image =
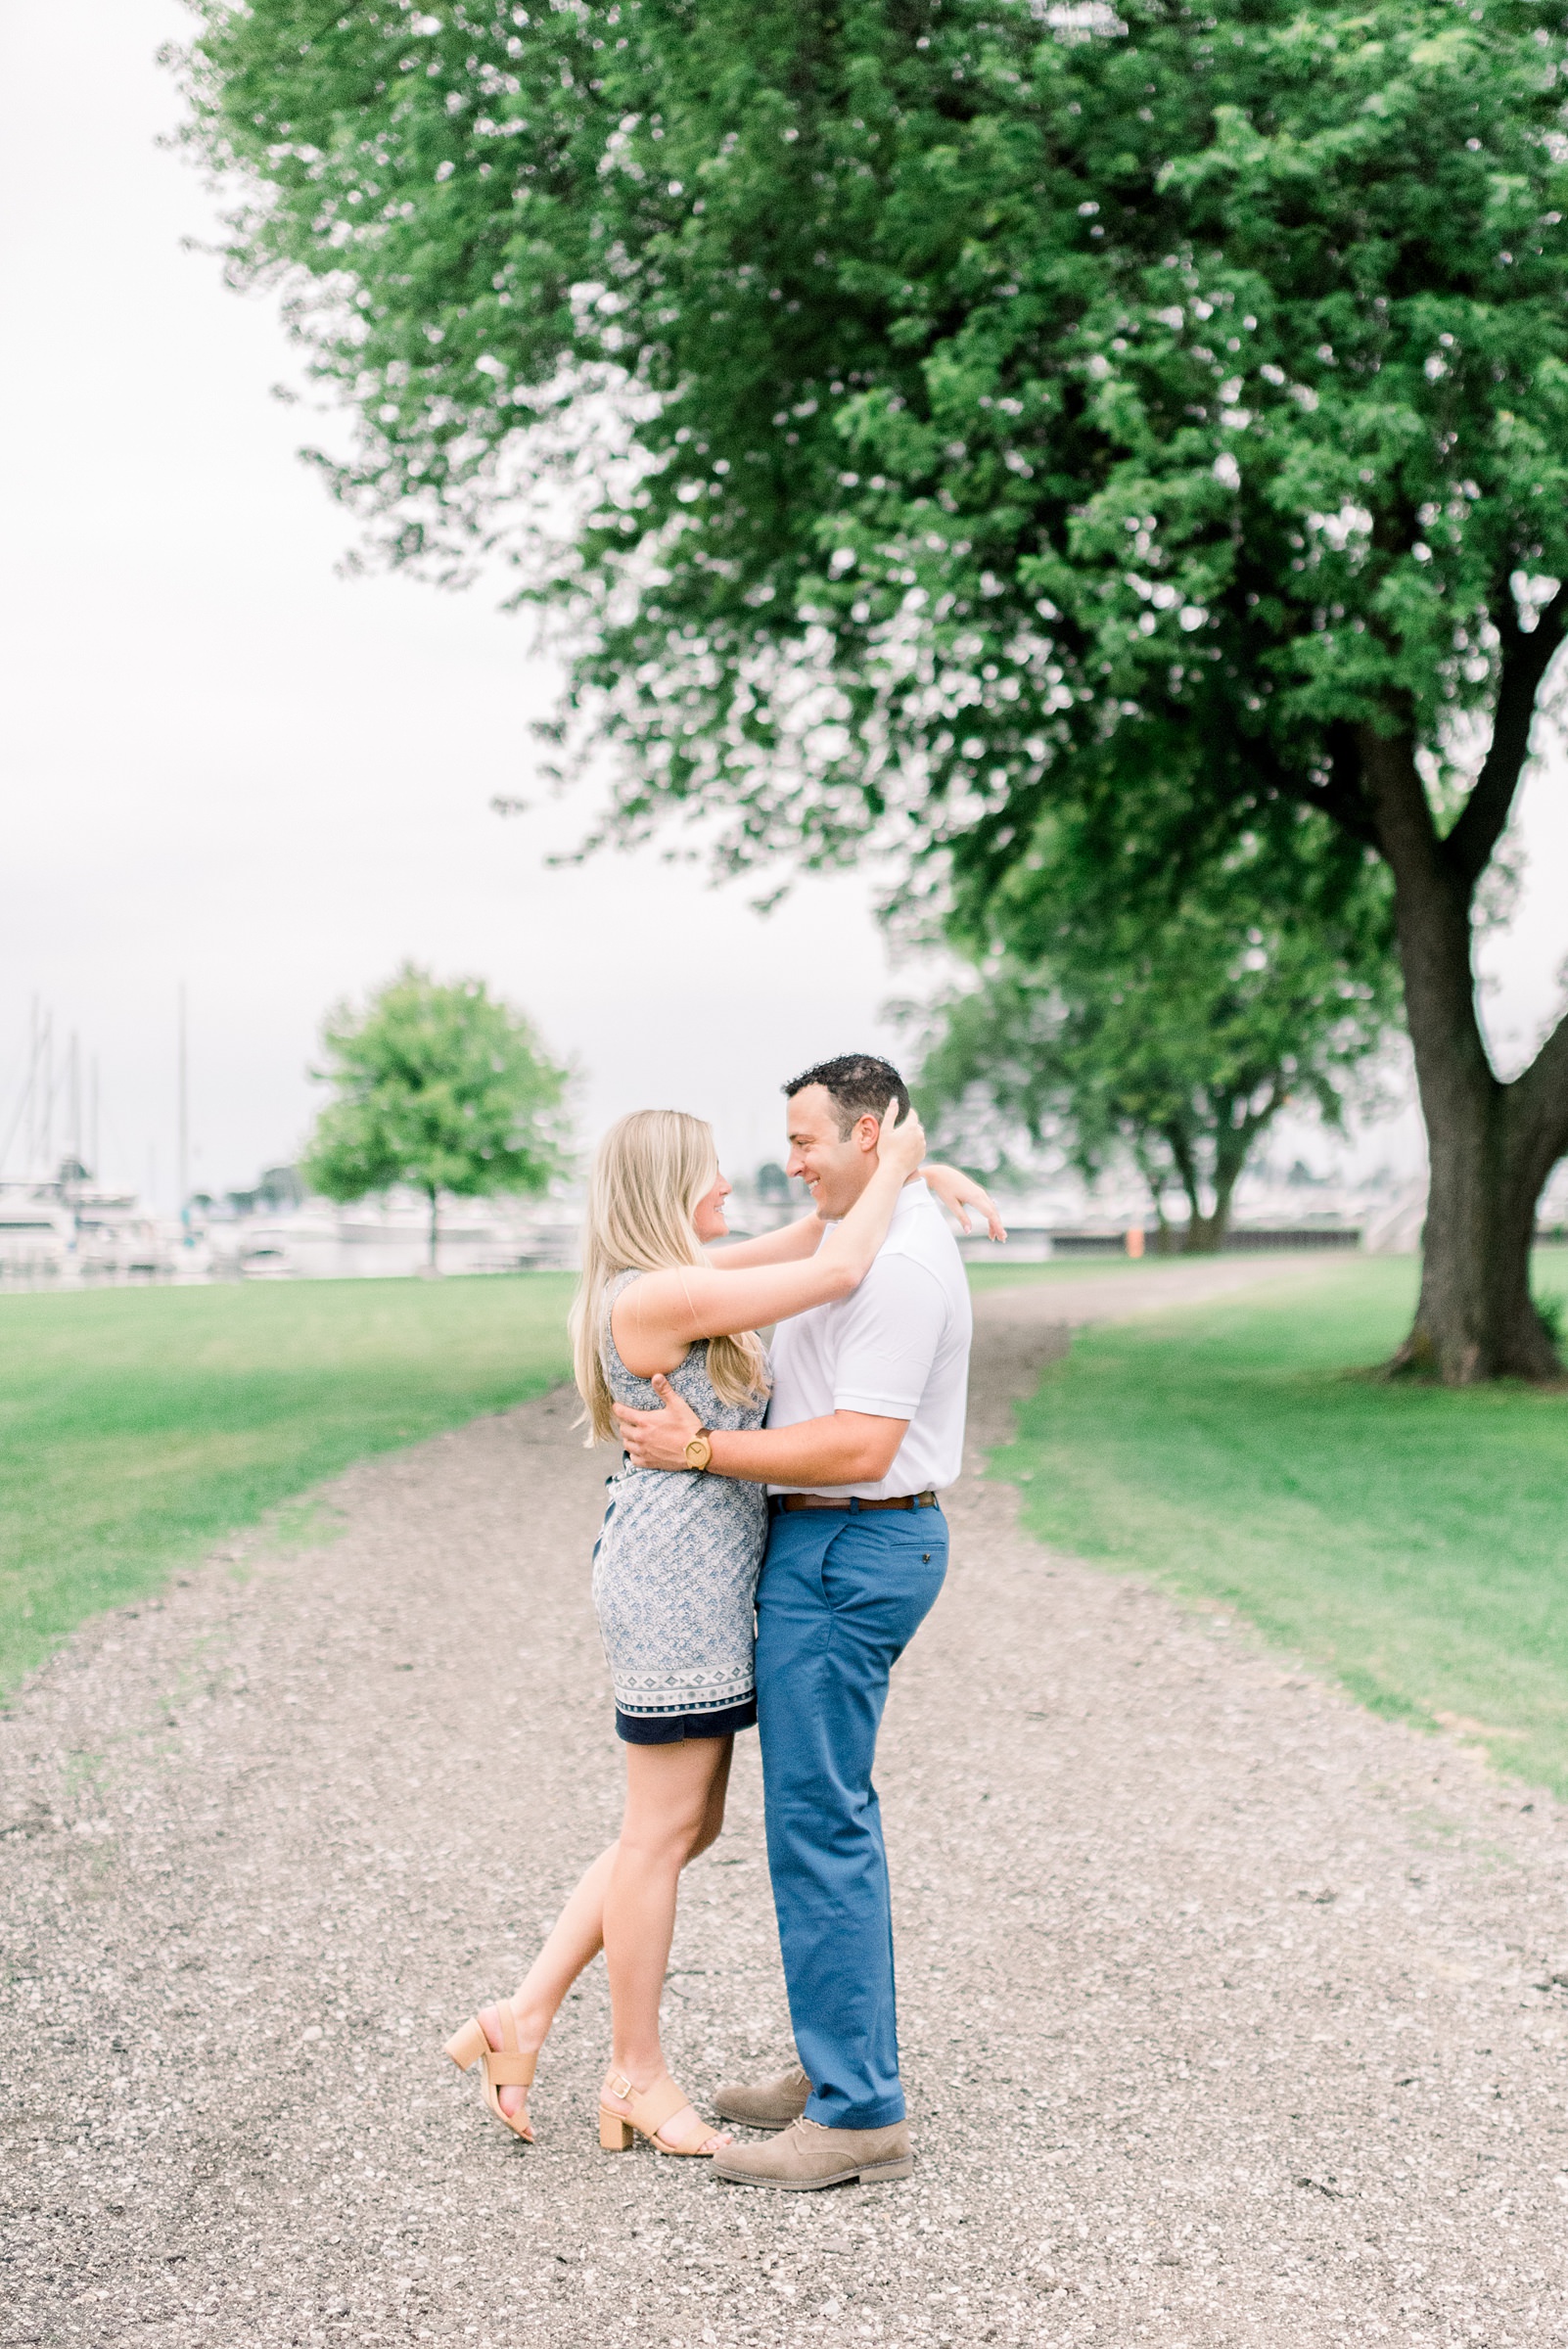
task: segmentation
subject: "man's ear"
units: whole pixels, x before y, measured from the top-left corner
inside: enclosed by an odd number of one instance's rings
[[[856,1146],[865,1154],[877,1149],[880,1141],[881,1126],[880,1120],[873,1114],[868,1113],[857,1120],[853,1130],[853,1137]]]

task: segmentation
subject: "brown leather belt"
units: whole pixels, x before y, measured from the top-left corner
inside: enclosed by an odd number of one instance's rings
[[[913,1496],[873,1498],[853,1498],[837,1499],[811,1494],[774,1495],[772,1498],[775,1506],[785,1512],[815,1508],[854,1510],[860,1513],[892,1509],[910,1510],[938,1505],[938,1496],[933,1490]]]

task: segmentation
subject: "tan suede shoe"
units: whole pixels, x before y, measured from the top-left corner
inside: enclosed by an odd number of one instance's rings
[[[755,2084],[731,2084],[720,2086],[713,2099],[714,2109],[721,2118],[750,2128],[773,2131],[785,2129],[802,2116],[812,2088],[803,2068],[798,2063],[788,2071]]]
[[[873,2130],[829,2129],[803,2116],[766,2144],[726,2146],[714,2156],[714,2174],[726,2181],[781,2190],[813,2190],[852,2182],[872,2183],[905,2178],[912,2172],[913,2156],[905,2121]]]

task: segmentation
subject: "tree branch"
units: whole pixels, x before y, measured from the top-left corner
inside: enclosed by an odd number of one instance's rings
[[[1355,729],[1345,721],[1336,721],[1328,730],[1329,768],[1326,780],[1316,781],[1289,769],[1275,758],[1267,761],[1272,785],[1282,796],[1299,800],[1314,807],[1364,845],[1375,848],[1382,846],[1364,786],[1364,771]]]
[[[1565,582],[1543,609],[1533,631],[1523,631],[1510,602],[1498,621],[1503,648],[1501,676],[1490,748],[1464,807],[1444,841],[1444,855],[1468,890],[1472,890],[1484,871],[1509,817],[1526,760],[1540,684],[1568,628],[1568,586]]]
[[[1379,846],[1376,827],[1363,806],[1351,801],[1331,784],[1316,784],[1305,779],[1286,778],[1281,786],[1285,792],[1316,808],[1356,839],[1370,847]]]
[[[1442,847],[1415,759],[1413,742],[1407,734],[1384,735],[1368,724],[1360,729],[1358,747],[1378,846],[1400,882],[1445,885]]]
[[[1503,1090],[1538,1192],[1558,1160],[1568,1153],[1568,1014],[1566,1010],[1528,1067]]]
[[[1165,1128],[1165,1137],[1175,1163],[1181,1187],[1187,1199],[1190,1217],[1195,1221],[1203,1220],[1199,1173],[1187,1137],[1178,1126],[1174,1125]]]
[[[1289,1099],[1289,1091],[1283,1088],[1280,1080],[1275,1079],[1270,1082],[1268,1096],[1263,1107],[1256,1111],[1247,1109],[1237,1137],[1241,1145],[1241,1156],[1243,1163],[1257,1134],[1265,1128]]]

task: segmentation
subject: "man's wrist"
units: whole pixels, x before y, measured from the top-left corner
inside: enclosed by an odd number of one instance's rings
[[[710,1437],[710,1451],[709,1473],[748,1481],[746,1457],[748,1435],[761,1431],[713,1431]]]
[[[698,1472],[707,1472],[712,1465],[713,1450],[712,1441],[713,1429],[703,1424],[687,1442],[684,1448],[684,1462],[687,1469]]]

